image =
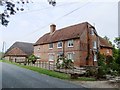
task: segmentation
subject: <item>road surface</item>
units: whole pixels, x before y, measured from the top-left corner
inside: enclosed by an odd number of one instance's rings
[[[13,65],[6,63],[0,62],[0,68],[2,64],[2,88],[83,88],[82,90],[86,89],[79,85],[78,85],[71,83],[68,81],[63,80],[51,77],[46,75],[40,74],[36,72],[26,69],[19,67],[15,65]]]

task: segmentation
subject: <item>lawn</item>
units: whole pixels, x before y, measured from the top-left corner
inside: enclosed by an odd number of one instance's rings
[[[18,66],[24,68],[31,70],[32,70],[41,74],[43,74],[48,75],[53,77],[62,79],[67,80],[72,80],[85,81],[95,81],[95,78],[81,77],[80,77],[77,79],[71,79],[69,74],[61,73],[49,70],[37,67],[31,66],[27,66],[23,65],[13,62],[12,62],[5,60],[0,60],[1,61],[7,63],[13,64]]]

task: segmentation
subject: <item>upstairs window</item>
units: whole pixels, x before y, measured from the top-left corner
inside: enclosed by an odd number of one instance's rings
[[[68,40],[68,47],[73,47],[73,40]]]
[[[49,45],[49,49],[53,49],[53,43],[50,43]]]
[[[91,28],[90,33],[92,35],[94,35],[94,30],[95,29]]]
[[[95,40],[93,43],[93,48],[96,49],[97,49],[97,44]]]
[[[60,41],[59,43],[58,41],[57,48],[62,48],[62,41]]]

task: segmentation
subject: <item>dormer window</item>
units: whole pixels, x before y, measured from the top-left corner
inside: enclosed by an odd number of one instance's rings
[[[49,45],[49,49],[53,49],[53,43],[50,43]]]
[[[68,40],[68,47],[73,47],[73,40]]]
[[[62,48],[62,41],[60,41],[59,43],[58,41],[57,48]]]

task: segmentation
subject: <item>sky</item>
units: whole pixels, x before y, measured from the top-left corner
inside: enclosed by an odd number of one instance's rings
[[[47,0],[33,0],[33,4],[32,2],[28,4],[24,5],[25,10],[22,12],[18,12],[14,15],[9,18],[10,22],[7,27],[0,25],[0,51],[2,51],[3,43],[4,41],[5,43],[5,49],[4,51],[8,49],[11,45],[17,41],[23,42],[27,42],[34,43],[42,36],[46,33],[50,32],[50,28],[49,28],[51,24],[56,24],[56,28],[57,30],[62,28],[80,23],[85,22],[87,22],[94,26],[95,26],[96,29],[98,34],[103,37],[106,36],[113,42],[114,38],[118,36],[118,1],[120,0],[68,0],[56,0],[57,4],[53,8],[53,6],[48,4]],[[20,5],[18,5],[18,7],[23,7]]]

